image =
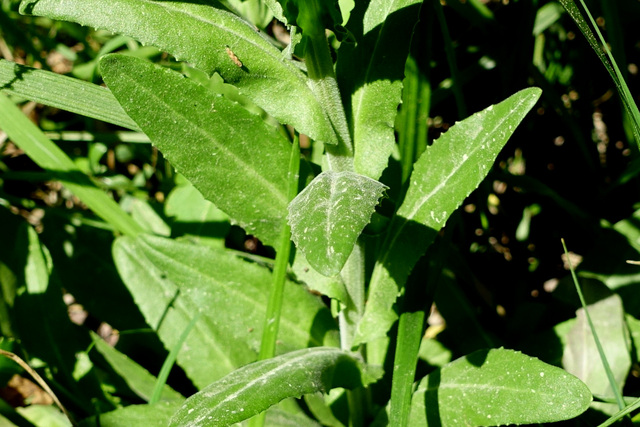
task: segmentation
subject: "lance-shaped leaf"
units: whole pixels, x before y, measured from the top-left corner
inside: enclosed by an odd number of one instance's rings
[[[139,130],[137,125],[127,115],[114,97],[107,88],[94,84],[48,71],[33,68],[7,61],[3,59],[0,63],[0,90],[46,105],[51,106],[135,130]]]
[[[321,106],[308,86],[306,77],[292,61],[283,59],[281,52],[252,25],[208,0],[173,1],[139,0],[24,0],[20,7],[21,13],[45,16],[74,22],[96,28],[103,28],[115,33],[127,35],[145,44],[150,44],[160,48],[210,74],[217,72],[228,82],[240,88],[241,92],[271,115],[315,139],[330,143],[338,143],[333,130]]]
[[[563,370],[518,352],[503,349],[479,350],[459,359],[431,373],[421,381],[413,396],[409,427],[470,425],[477,426],[491,426],[554,422],[573,418],[587,410],[593,398],[587,386],[575,377]]]
[[[103,58],[101,62],[103,77],[122,106],[176,169],[181,173],[208,199],[250,233],[255,234],[267,244],[277,242],[288,203],[286,179],[291,146],[287,140],[259,117],[221,96],[215,95],[202,86],[176,72],[133,57],[111,55]]]
[[[238,369],[189,398],[171,419],[170,426],[174,427],[221,426],[227,426],[251,417],[263,411],[286,398],[317,392],[324,392],[336,387],[351,389],[369,384],[375,377],[368,373],[362,361],[352,354],[335,348],[317,347],[289,353],[270,359],[253,363]]]
[[[290,203],[288,219],[291,226],[293,240],[298,248],[304,253],[307,260],[312,267],[326,276],[332,276],[338,274],[352,251],[358,237],[370,219],[386,186],[370,178],[351,172],[336,172],[328,171],[320,174]]]
[[[201,312],[201,317],[189,334],[176,360],[198,388],[202,388],[239,367],[257,359],[271,281],[271,271],[266,267],[243,260],[230,251],[145,235],[137,239],[119,238],[114,245],[114,258],[117,268],[146,321],[156,331],[166,348],[172,348],[195,314]],[[308,292],[303,287],[287,281],[280,325],[280,338],[276,351],[285,352],[313,346],[338,344],[334,332],[335,324],[329,312],[319,299]]]
[[[489,107],[454,125],[426,150],[414,166],[406,196],[393,221],[381,252],[373,271],[365,313],[356,332],[356,343],[365,343],[384,336],[398,317],[392,307],[411,270],[433,240],[437,231],[443,227],[451,214],[484,179],[500,151],[521,121],[538,100],[541,92],[537,87],[520,91],[501,103]]]
[[[344,98],[346,113],[352,128],[355,151],[354,163],[356,171],[377,180],[387,165],[389,157],[395,144],[394,123],[401,97],[404,68],[409,49],[413,28],[418,19],[421,0],[373,0],[369,2],[357,2],[347,27],[355,35],[357,43],[343,43],[339,51],[337,67],[337,76]]]

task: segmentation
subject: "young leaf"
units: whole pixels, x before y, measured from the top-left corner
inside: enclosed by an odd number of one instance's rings
[[[359,235],[369,221],[386,186],[370,178],[351,172],[334,172],[328,171],[320,174],[290,203],[288,219],[291,226],[293,240],[315,270],[327,276],[333,276],[340,272],[351,252]]]
[[[226,426],[236,423],[260,413],[275,404],[288,397],[299,397],[304,394],[328,391],[336,386],[350,389],[366,385],[370,380],[360,359],[351,354],[335,348],[317,347],[292,352],[270,359],[253,363],[238,369],[189,398],[171,419],[170,427],[192,427],[213,425]]]
[[[152,236],[145,236],[138,239],[120,238],[114,244],[114,259],[118,270],[149,325],[154,328],[167,348],[171,349],[195,313],[202,312],[202,316],[187,338],[177,361],[197,387],[203,387],[227,374],[236,368],[256,360],[265,316],[268,290],[271,282],[271,272],[265,267],[245,261],[228,251]],[[278,352],[291,351],[311,345],[333,345],[337,343],[331,331],[335,328],[335,323],[319,299],[308,293],[303,287],[287,282],[281,319]]]
[[[202,86],[176,72],[133,57],[111,55],[103,57],[101,64],[104,79],[127,112],[139,125],[176,169],[192,182],[199,191],[250,233],[257,235],[266,244],[277,243],[288,202],[286,181],[290,149],[290,143],[273,128],[235,103],[212,93]]]
[[[174,55],[177,59],[186,61],[210,74],[217,72],[228,82],[236,86],[255,103],[283,123],[290,124],[311,138],[334,144],[338,141],[321,106],[308,86],[306,77],[292,61],[283,60],[281,52],[252,25],[207,0],[191,0],[187,2],[147,0],[23,0],[19,12],[65,20],[130,36],[145,44],[151,44]]]
[[[506,100],[471,116],[453,126],[425,151],[414,166],[406,196],[393,221],[382,250],[373,271],[365,313],[358,327],[355,343],[365,343],[385,335],[397,318],[393,305],[412,268],[433,240],[437,231],[444,226],[449,216],[480,183],[489,171],[496,157],[517,126],[539,98],[541,91],[535,87],[520,91]]]
[[[324,35],[325,28],[333,30],[335,26],[341,24],[342,17],[337,7],[337,2],[330,0],[316,0],[312,1],[302,0],[277,0],[282,5],[283,13],[289,25],[299,26],[306,35]]]
[[[387,165],[390,154],[395,144],[394,122],[401,99],[402,85],[405,62],[408,54],[413,28],[418,19],[421,0],[374,0],[370,2],[358,2],[352,14],[348,28],[356,37],[357,43],[343,43],[339,51],[336,73],[340,87],[344,94],[346,113],[352,127],[355,150],[355,171],[377,180]]]
[[[592,396],[587,386],[578,379],[561,369],[515,351],[503,349],[479,350],[459,359],[431,373],[421,381],[413,396],[409,427],[462,425],[489,426],[554,422],[572,418],[588,409]]]

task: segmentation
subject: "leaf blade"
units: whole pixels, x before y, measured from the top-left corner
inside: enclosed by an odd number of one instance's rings
[[[409,50],[413,27],[418,19],[421,2],[416,0],[375,0],[370,2],[363,2],[357,6],[350,19],[363,27],[347,26],[357,37],[358,43],[345,43],[340,47],[337,68],[337,73],[340,86],[348,95],[343,99],[352,128],[355,151],[354,163],[356,171],[377,180],[387,165],[389,157],[395,144],[394,123],[401,97],[404,66]],[[365,12],[363,7],[365,3],[369,5]]]
[[[320,174],[289,204],[288,220],[291,225],[292,237],[298,248],[304,253],[307,260],[316,270],[326,276],[333,276],[339,273],[353,249],[357,239],[368,222],[386,186],[368,177],[347,171],[339,172],[326,171]]]
[[[158,335],[167,348],[173,347],[195,313],[202,312],[201,318],[187,338],[182,350],[178,355],[177,362],[198,387],[202,388],[239,367],[257,359],[267,302],[267,295],[271,282],[271,273],[268,268],[245,261],[229,251],[146,235],[135,239],[120,238],[113,244],[114,260],[119,272],[148,324],[157,331]],[[337,327],[328,311],[317,298],[308,293],[303,287],[287,282],[284,287],[287,297],[284,301],[280,325],[278,352],[292,351],[311,345],[333,345],[338,343],[332,331]]]
[[[145,44],[151,44],[172,54],[178,59],[186,61],[210,74],[217,72],[228,82],[236,86],[255,103],[283,123],[290,124],[311,138],[334,144],[338,141],[322,108],[307,85],[306,76],[290,61],[283,59],[280,51],[276,48],[250,24],[229,12],[204,0],[194,0],[187,2],[144,0],[26,0],[21,3],[20,12],[66,20],[130,36]]]
[[[397,318],[393,308],[397,295],[418,259],[422,256],[440,228],[444,226],[448,217],[479,184],[488,172],[495,158],[520,122],[537,101],[541,92],[538,88],[530,88],[519,92],[502,102],[473,115],[452,127],[427,149],[415,164],[406,197],[393,220],[380,257],[376,262],[372,276],[368,300],[364,315],[356,332],[356,343],[365,343],[385,335]]]
[[[189,398],[173,416],[170,423],[172,427],[211,425],[212,422],[220,426],[230,425],[255,415],[286,398],[327,390],[336,387],[354,388],[363,385],[362,370],[362,362],[349,353],[334,348],[316,347],[285,354],[274,358],[250,364],[241,368]],[[340,374],[334,375],[337,370]]]
[[[186,177],[200,192],[250,233],[256,235],[265,243],[271,245],[277,242],[288,202],[286,180],[290,148],[288,141],[260,118],[225,98],[211,93],[207,89],[175,72],[133,57],[110,55],[101,60],[104,79],[130,116],[134,119],[176,169]],[[183,135],[183,140],[176,139],[176,133]]]
[[[409,426],[442,425],[469,425],[488,426],[510,424],[523,424],[553,422],[573,418],[588,409],[592,396],[586,385],[565,371],[518,352],[504,349],[479,350],[450,363],[424,378],[413,396]]]

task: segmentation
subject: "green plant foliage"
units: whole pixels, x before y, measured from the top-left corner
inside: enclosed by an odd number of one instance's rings
[[[114,370],[124,379],[131,390],[141,398],[147,401],[151,398],[156,380],[148,371],[125,355],[107,344],[104,340],[95,334],[91,334],[95,350],[100,353]],[[166,385],[163,388],[160,400],[169,402],[174,401],[180,402],[184,400],[183,396]]]
[[[4,60],[0,60],[0,88],[3,92],[16,95],[44,104],[100,120],[134,130],[139,130],[138,126],[127,115],[108,89],[89,83],[47,71],[27,67]]]
[[[613,294],[599,301],[589,305],[587,307],[608,361],[613,370],[615,380],[621,391],[631,366],[631,358],[630,354],[631,344],[629,333],[624,317],[622,302],[619,295]],[[567,371],[579,378],[587,385],[593,394],[606,397],[613,398],[614,394],[605,372],[586,319],[584,309],[580,308],[577,312],[577,321],[568,333],[566,338],[567,342],[563,353],[562,364]]]
[[[368,224],[380,197],[386,186],[368,177],[350,172],[324,172],[313,180],[311,184],[290,203],[288,220],[292,230],[292,238],[296,245],[304,254],[311,266],[326,276],[333,276],[339,273],[342,269],[364,227]]]
[[[259,413],[278,402],[288,397],[298,397],[305,394],[329,390],[336,387],[354,388],[365,385],[374,379],[366,373],[362,362],[349,353],[333,348],[318,347],[289,353],[264,361],[253,363],[235,371],[189,398],[171,420],[171,426],[204,426],[213,423],[220,426],[227,426],[251,417]]]
[[[322,108],[305,82],[304,75],[292,62],[284,60],[280,52],[250,24],[231,13],[208,1],[198,0],[188,2],[120,0],[66,0],[38,0],[21,2],[20,12],[66,20],[131,36],[144,44],[150,44],[173,54],[177,59],[187,61],[209,74],[217,72],[228,82],[238,87],[259,106],[284,123],[290,124],[311,137],[329,143],[336,143],[336,138]]]
[[[10,358],[0,362],[0,390],[21,389],[28,375],[40,374],[62,404],[56,407],[0,398],[0,416],[19,426],[188,426],[195,425],[377,427],[543,424],[566,420],[569,426],[637,419],[640,299],[638,266],[625,260],[640,261],[639,155],[634,141],[640,121],[634,101],[637,75],[640,3],[629,0],[593,2],[595,21],[583,1],[385,0],[2,0],[0,8],[0,142],[0,346],[25,360],[36,372]],[[561,253],[561,235],[576,253]]]
[[[267,302],[264,296],[268,291],[271,280],[270,271],[262,266],[250,263],[227,251],[151,236],[141,236],[137,239],[120,238],[114,245],[114,258],[119,271],[149,325],[153,327],[167,348],[172,348],[195,313],[202,312],[201,319],[187,338],[183,351],[179,353],[177,362],[198,387],[203,387],[227,374],[238,367],[256,360],[259,348]],[[280,353],[311,346],[336,343],[331,330],[335,327],[326,308],[301,286],[287,283],[286,294],[280,326],[282,333],[278,349]]]
[[[589,389],[579,380],[564,371],[518,352],[502,349],[478,351],[448,364],[422,379],[413,397],[409,426],[448,425],[497,426],[507,424],[526,424],[536,422],[553,422],[571,418],[585,411],[592,399]]]
[[[337,76],[339,84],[346,89],[344,98],[346,113],[352,128],[355,151],[354,163],[356,171],[377,180],[386,167],[395,142],[393,126],[401,96],[404,67],[408,52],[413,28],[419,15],[420,2],[416,0],[375,0],[369,3],[359,2],[353,12],[353,19],[348,27],[356,39],[356,43],[344,43],[339,50],[339,59],[337,65]]]
[[[127,111],[176,168],[192,182],[199,191],[248,231],[258,236],[268,245],[277,241],[288,201],[286,181],[290,144],[273,128],[235,103],[214,94],[178,73],[135,58],[122,56],[107,56],[100,62],[105,80]],[[179,128],[182,138],[176,140],[174,131]]]
[[[358,327],[356,342],[365,343],[385,335],[397,318],[392,307],[400,290],[414,265],[434,238],[437,231],[444,226],[449,216],[478,185],[486,175],[494,160],[517,126],[537,101],[541,93],[539,89],[532,88],[521,91],[499,104],[494,105],[458,123],[423,153],[414,166],[407,194],[392,222],[380,256],[376,262],[371,280],[370,295],[365,314]]]

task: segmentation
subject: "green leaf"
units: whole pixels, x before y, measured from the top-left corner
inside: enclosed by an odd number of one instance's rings
[[[230,229],[230,224],[227,216],[212,203],[206,200],[198,190],[189,182],[180,176],[180,183],[168,194],[165,206],[165,215],[172,218],[172,237],[187,236],[194,241],[221,248],[225,246],[225,238]]]
[[[20,12],[65,20],[130,36],[145,44],[151,44],[174,55],[179,60],[184,60],[210,74],[217,72],[228,82],[238,87],[242,93],[270,114],[282,122],[294,126],[298,131],[318,140],[330,143],[337,143],[335,134],[322,108],[308,86],[306,77],[292,61],[283,59],[281,52],[252,25],[206,0],[192,0],[187,2],[144,0],[25,0],[20,5]]]
[[[140,130],[135,122],[129,118],[115,98],[107,88],[51,72],[36,69],[0,59],[0,88],[4,92],[15,95],[46,105],[54,107],[134,130]]]
[[[377,180],[386,167],[395,143],[394,124],[401,98],[404,69],[409,49],[413,28],[418,19],[421,0],[374,0],[370,2],[358,2],[351,16],[348,27],[357,39],[357,43],[343,43],[339,51],[336,74],[344,97],[346,113],[350,123],[355,149],[355,171]]]
[[[354,388],[366,385],[368,381],[362,361],[352,354],[335,348],[317,347],[289,353],[270,359],[250,364],[235,371],[189,398],[173,416],[170,423],[171,427],[192,427],[213,425],[226,426],[236,423],[260,413],[275,404],[288,397],[295,397],[320,391],[324,392],[336,387]]]
[[[194,184],[200,192],[250,233],[257,235],[265,244],[274,245],[278,240],[287,204],[287,176],[290,148],[289,142],[274,128],[265,123],[262,119],[223,97],[215,95],[202,86],[176,72],[133,57],[110,55],[102,58],[101,65],[104,79],[127,112],[139,125],[175,168]]]
[[[337,2],[332,0],[277,0],[281,5],[286,22],[290,25],[295,25],[301,28],[304,34],[313,35],[324,35],[325,29],[334,29],[335,25],[340,25],[342,21],[342,17],[340,12],[337,7]]]
[[[111,427],[134,426],[157,427],[166,427],[167,421],[171,415],[179,406],[179,402],[159,402],[153,405],[132,405],[109,412],[103,413],[96,417],[92,417],[83,421],[79,426],[82,427]]]
[[[415,263],[425,252],[437,233],[445,224],[449,216],[480,183],[488,172],[498,154],[518,125],[537,101],[541,92],[538,88],[530,88],[521,91],[502,102],[473,115],[453,126],[425,151],[415,165],[411,176],[408,190],[404,200],[393,220],[382,250],[373,271],[365,313],[357,329],[355,344],[368,342],[385,335],[397,318],[393,306],[399,293]]]
[[[272,273],[266,267],[246,261],[229,251],[151,236],[142,236],[138,239],[120,238],[114,244],[114,260],[121,275],[148,324],[155,329],[166,348],[172,348],[195,313],[201,312],[202,316],[187,338],[177,361],[197,387],[203,387],[227,374],[238,367],[257,360]],[[284,289],[287,297],[284,301],[277,352],[281,353],[309,346],[338,344],[334,334],[335,324],[329,312],[318,298],[308,293],[303,287],[287,282]]]
[[[150,399],[157,379],[144,368],[108,344],[100,337],[93,332],[91,335],[95,348],[105,359],[113,369],[126,383],[132,391],[136,393],[139,397],[147,401]],[[183,401],[184,397],[167,385],[165,385],[162,393],[161,400],[166,401]]]
[[[430,374],[422,380],[413,396],[409,426],[449,426],[462,425],[489,426],[554,422],[576,417],[587,409],[592,400],[591,393],[585,384],[565,371],[518,352],[504,349],[479,350],[457,360]]]
[[[623,387],[631,366],[631,343],[628,329],[624,317],[624,310],[621,297],[615,293],[610,296],[587,306],[590,315],[619,389]],[[587,322],[584,309],[580,308],[577,312],[577,321],[568,333],[562,359],[562,364],[565,369],[585,382],[593,393],[600,396],[613,397],[614,393],[609,382],[601,360],[590,328]]]
[[[328,171],[320,174],[290,203],[288,219],[291,226],[293,240],[314,269],[326,276],[333,276],[339,273],[352,251],[358,237],[369,221],[386,186],[368,177],[351,172],[334,172]]]
[[[67,188],[98,215],[120,232],[127,235],[134,235],[142,231],[141,227],[127,214],[122,210],[118,204],[100,189],[96,187],[86,175],[81,172],[73,161],[55,144],[44,135],[41,130],[20,111],[6,95],[0,93],[0,128],[37,164],[42,168],[54,172],[56,179],[60,180]]]

